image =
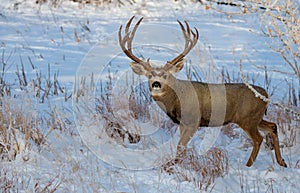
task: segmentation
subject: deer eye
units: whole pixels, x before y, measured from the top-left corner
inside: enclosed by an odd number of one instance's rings
[[[152,88],[155,89],[160,89],[161,88],[161,84],[157,81],[156,81],[152,84]]]
[[[148,75],[148,77],[150,80],[153,76],[152,75]]]

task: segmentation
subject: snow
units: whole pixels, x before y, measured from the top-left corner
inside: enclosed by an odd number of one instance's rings
[[[264,86],[264,72],[249,64],[247,57],[254,63],[274,69],[284,69],[289,72],[281,57],[267,46],[271,41],[260,35],[259,16],[255,14],[235,16],[229,19],[226,15],[210,10],[205,10],[205,6],[191,1],[148,1],[138,0],[132,5],[126,2],[124,6],[109,5],[104,7],[97,7],[90,5],[82,5],[68,1],[59,1],[59,6],[54,6],[49,3],[38,5],[33,0],[17,1],[0,0],[0,46],[5,62],[9,65],[4,78],[11,83],[17,81],[15,74],[17,67],[21,70],[21,58],[24,65],[26,74],[29,80],[36,77],[37,73],[41,72],[43,79],[57,72],[59,84],[71,94],[74,87],[80,88],[82,76],[87,77],[86,84],[88,89],[93,75],[95,86],[108,79],[108,68],[117,77],[115,95],[122,96],[128,92],[126,85],[139,85],[138,77],[131,72],[128,59],[122,54],[117,41],[117,30],[133,15],[144,16],[144,20],[137,32],[134,44],[142,56],[161,64],[176,55],[182,48],[183,39],[176,20],[187,20],[191,26],[195,26],[199,30],[200,38],[198,45],[189,55],[188,59],[199,68],[202,80],[212,82],[220,82],[220,72],[223,67],[233,74],[239,73],[236,61],[243,59],[243,70],[258,80],[254,83]],[[45,128],[47,135],[46,143],[38,147],[33,145],[30,149],[23,148],[14,161],[2,161],[0,178],[4,178],[4,172],[17,185],[13,189],[19,192],[41,192],[46,186],[48,191],[57,187],[56,192],[200,192],[199,185],[194,181],[184,181],[175,174],[168,175],[158,167],[165,151],[159,152],[155,149],[151,152],[135,150],[129,146],[122,147],[113,141],[109,140],[105,134],[100,132],[104,124],[93,116],[95,103],[94,98],[100,91],[91,89],[81,104],[70,100],[64,102],[65,96],[51,96],[46,104],[35,103],[34,107],[44,111],[59,108],[63,118],[70,120],[76,129],[72,134],[60,130]],[[299,192],[299,162],[300,153],[298,144],[292,147],[283,147],[281,151],[289,167],[284,169],[276,163],[274,153],[262,146],[256,161],[250,169],[245,165],[252,148],[243,146],[249,143],[246,136],[240,129],[234,130],[235,135],[231,138],[221,133],[219,128],[206,128],[196,133],[189,146],[198,147],[201,155],[208,148],[214,146],[220,147],[228,152],[229,162],[228,174],[222,177],[217,177],[208,189],[215,192]],[[284,74],[270,72],[274,85],[295,78]],[[155,135],[152,140],[162,140],[169,154],[174,154],[175,146],[164,141],[169,137],[165,136]],[[286,86],[274,91],[273,100],[279,100],[285,97]],[[141,131],[146,134],[158,132],[164,133],[151,123],[144,123],[143,128],[148,127],[152,130]],[[15,88],[14,93],[21,95],[23,89]],[[134,81],[128,83],[126,77],[134,77]],[[284,136],[281,132],[279,136],[280,142]],[[177,77],[185,77],[184,71]],[[119,111],[121,115],[129,111]],[[299,130],[297,134],[296,144],[298,142]],[[94,108],[85,109],[86,105]],[[131,126],[136,124],[131,121]],[[126,120],[126,116],[120,118]],[[32,70],[31,61],[34,66]],[[153,113],[157,113],[154,108]]]

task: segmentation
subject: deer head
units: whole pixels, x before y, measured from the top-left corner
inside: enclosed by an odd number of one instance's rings
[[[187,22],[185,20],[185,27],[179,20],[178,22],[180,26],[184,36],[185,40],[185,47],[183,51],[176,57],[172,61],[167,61],[165,65],[159,68],[157,67],[152,67],[149,59],[146,61],[140,59],[133,54],[132,49],[132,43],[135,33],[143,18],[139,19],[139,20],[135,25],[132,31],[129,31],[130,26],[134,17],[134,15],[128,22],[125,28],[125,33],[123,38],[122,35],[122,25],[120,26],[119,31],[119,43],[123,51],[129,58],[133,60],[130,64],[131,69],[132,67],[133,72],[139,75],[143,75],[147,77],[149,81],[148,81],[151,94],[154,97],[159,97],[165,95],[168,91],[168,87],[172,82],[176,81],[173,74],[178,72],[182,69],[185,62],[184,58],[196,44],[199,36],[198,30],[195,28],[194,32],[190,28]]]

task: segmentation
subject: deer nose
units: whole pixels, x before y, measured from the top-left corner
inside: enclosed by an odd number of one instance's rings
[[[157,82],[159,81],[154,81],[156,82],[152,83],[152,88],[155,89],[160,89],[161,87],[161,83]]]

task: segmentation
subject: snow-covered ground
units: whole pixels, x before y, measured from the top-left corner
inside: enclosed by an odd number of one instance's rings
[[[120,25],[124,25],[131,16],[143,16],[144,20],[136,34],[135,44],[143,56],[157,62],[164,62],[176,55],[181,50],[183,43],[177,20],[187,20],[191,26],[196,27],[200,34],[199,43],[187,58],[195,65],[202,80],[217,83],[222,81],[221,74],[222,69],[227,70],[233,80],[239,78],[239,60],[243,59],[243,71],[256,84],[266,87],[264,70],[250,64],[254,63],[272,70],[267,75],[273,80],[269,92],[273,92],[271,100],[280,101],[286,97],[287,87],[285,82],[293,80],[293,76],[274,72],[277,70],[290,71],[289,67],[285,65],[281,56],[269,49],[270,39],[261,35],[259,14],[228,16],[191,1],[147,1],[139,0],[131,6],[128,2],[121,6],[113,4],[102,7],[98,6],[84,5],[63,0],[56,6],[46,3],[38,6],[34,0],[20,1],[1,1],[0,8],[0,44],[2,65],[6,63],[5,80],[10,83],[16,98],[26,95],[33,96],[30,86],[26,89],[18,88],[17,68],[20,70],[23,63],[28,80],[35,79],[38,72],[44,80],[56,73],[58,81],[64,92],[57,95],[52,95],[42,104],[38,99],[34,105],[38,112],[51,112],[57,108],[57,116],[61,116],[63,120],[71,121],[68,125],[72,131],[67,132],[55,129],[41,128],[47,137],[45,144],[31,148],[17,155],[14,161],[1,161],[0,181],[9,183],[0,186],[0,190],[9,190],[13,192],[47,192],[51,190],[58,192],[201,192],[201,185],[190,177],[188,181],[179,178],[177,174],[170,175],[159,168],[148,167],[146,155],[130,157],[119,149],[114,152],[110,145],[105,146],[93,132],[101,127],[102,122],[92,117],[84,117],[85,115],[71,99],[64,101],[72,93],[75,85],[80,85],[81,76],[95,76],[96,86],[108,80],[108,71],[118,78],[115,85],[120,96],[126,92],[124,85],[126,73],[132,73],[129,68],[129,60],[122,54],[117,42],[117,31]],[[246,136],[239,128],[235,128],[230,135],[220,133],[218,128],[206,128],[196,133],[189,147],[205,145],[201,141],[211,141],[210,147],[218,147],[228,152],[229,162],[228,174],[216,178],[206,191],[217,192],[298,192],[300,177],[299,163],[300,158],[299,141],[299,131],[295,130],[296,142],[292,147],[284,146],[281,150],[289,168],[282,168],[276,163],[273,152],[262,146],[255,163],[249,169],[245,165],[252,148]],[[279,138],[282,145],[289,138],[279,130]],[[115,167],[110,161],[119,157],[122,162]],[[231,7],[222,6],[218,8],[230,11],[235,9]],[[138,165],[138,170],[129,170],[129,166],[134,167]],[[103,149],[98,151],[97,145],[102,145]],[[297,127],[297,123],[292,122],[292,127]],[[153,132],[161,132],[154,127]],[[97,95],[97,90],[91,94]],[[180,75],[184,77],[184,72]]]

